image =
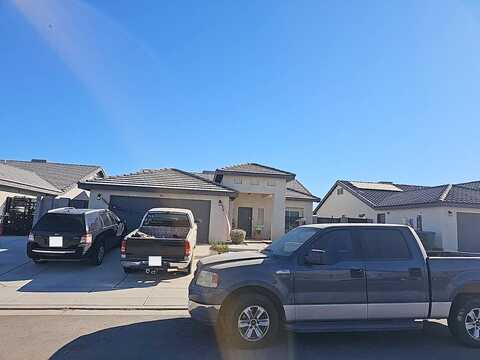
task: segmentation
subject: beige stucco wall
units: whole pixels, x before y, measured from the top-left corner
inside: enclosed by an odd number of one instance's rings
[[[403,209],[389,210],[386,214],[387,223],[409,224],[410,218],[415,228],[417,215],[422,215],[423,231],[432,231],[436,233],[436,241],[441,244],[444,249],[454,251],[458,250],[457,221],[457,212],[476,213],[480,213],[480,209],[464,208],[454,208],[439,206],[441,207],[433,207],[410,209]]]
[[[285,232],[285,207],[286,179],[255,176],[245,176],[223,175],[222,185],[230,187],[236,190],[240,193],[251,194],[260,194],[271,195],[272,202],[271,213],[271,239],[274,240],[282,236]]]
[[[346,190],[344,188],[342,196],[337,194],[337,190],[339,187],[338,185],[322,205],[322,207],[318,210],[316,215],[320,217],[340,217],[345,216],[347,217],[358,218],[360,214],[365,214],[365,218],[372,219],[375,223],[377,219],[377,212]]]
[[[126,196],[149,197],[176,199],[199,200],[208,200],[211,202],[209,232],[209,242],[222,242],[229,239],[229,227],[226,214],[228,214],[229,208],[229,200],[228,196],[202,195],[198,195],[167,193],[138,192],[126,191],[99,190],[93,190],[90,195],[89,208],[108,208],[108,204],[110,200],[110,195]],[[219,200],[221,200],[225,210],[225,214],[219,205]],[[99,192],[102,196],[102,199],[96,199]]]
[[[286,200],[285,207],[288,208],[303,209],[303,212],[306,224],[312,224],[313,220],[313,205],[312,201],[289,200],[288,200]]]
[[[248,207],[252,208],[252,236],[256,239],[271,239],[272,211],[273,202],[272,197],[273,196],[260,194],[240,194],[237,198],[231,202],[230,211],[229,215],[231,220],[232,226],[238,227],[238,207]],[[257,225],[261,225],[258,216],[260,208],[264,208],[264,220],[263,229],[258,235],[255,230]]]

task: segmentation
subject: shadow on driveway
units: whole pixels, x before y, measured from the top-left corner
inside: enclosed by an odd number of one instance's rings
[[[447,327],[439,323],[428,322],[422,331],[372,333],[306,334],[284,334],[274,346],[257,350],[236,349],[227,347],[217,340],[213,330],[197,324],[187,318],[180,318],[145,322],[110,328],[79,337],[58,350],[51,359],[170,359],[302,359],[402,359],[453,359],[474,358],[478,357],[478,350],[464,347],[456,342],[450,335]]]
[[[58,293],[65,292],[98,292],[134,288],[146,288],[156,286],[160,284],[173,284],[171,287],[186,288],[189,278],[183,274],[173,273],[154,275],[147,275],[141,272],[126,275],[123,270],[120,261],[119,249],[114,249],[108,252],[100,266],[92,266],[87,261],[75,262],[52,261],[40,264],[33,263],[26,255],[26,237],[0,237],[0,286],[15,287],[17,292],[54,292]]]

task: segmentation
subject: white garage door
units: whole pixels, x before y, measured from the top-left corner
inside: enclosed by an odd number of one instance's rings
[[[470,252],[480,252],[480,214],[472,213],[463,213],[459,212],[457,215],[457,229],[458,245],[459,251]]]

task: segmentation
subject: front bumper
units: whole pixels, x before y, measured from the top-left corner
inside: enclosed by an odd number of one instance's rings
[[[193,320],[209,325],[214,326],[217,322],[219,315],[221,305],[210,305],[204,304],[189,300],[189,312]]]

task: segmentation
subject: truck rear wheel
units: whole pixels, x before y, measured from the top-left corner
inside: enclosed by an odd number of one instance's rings
[[[461,342],[469,346],[476,347],[480,347],[480,299],[476,298],[467,298],[457,305],[454,308],[448,322],[449,326],[453,335]]]
[[[266,296],[259,294],[254,294],[250,295],[246,294],[238,296],[240,297],[229,304],[227,304],[227,308],[222,312],[220,323],[222,332],[228,336],[226,340],[240,347],[257,348],[262,347],[272,342],[278,335],[280,323],[280,316],[273,302]]]

